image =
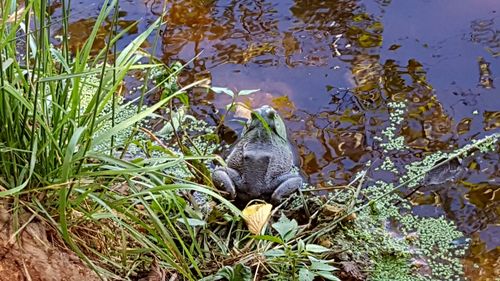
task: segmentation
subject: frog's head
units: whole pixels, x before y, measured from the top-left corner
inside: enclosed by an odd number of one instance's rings
[[[282,119],[278,113],[275,109],[268,105],[265,105],[252,111],[250,120],[247,122],[246,127],[243,133],[244,135],[252,131],[256,131],[264,133],[267,132],[265,135],[278,136],[284,140],[288,139],[287,138],[285,125]],[[258,135],[264,135],[263,133]]]

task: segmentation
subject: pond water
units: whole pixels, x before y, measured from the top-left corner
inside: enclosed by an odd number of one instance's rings
[[[410,0],[402,1],[380,0],[308,0],[253,1],[173,0],[167,3],[166,25],[162,27],[162,39],[156,55],[168,64],[175,61],[187,62],[198,55],[182,76],[183,82],[208,77],[214,86],[236,89],[260,89],[259,93],[247,97],[244,101],[254,106],[273,104],[285,118],[300,156],[300,166],[309,183],[319,186],[329,184],[345,184],[369,162],[388,156],[398,159],[401,166],[434,151],[453,149],[500,129],[500,82],[494,77],[500,73],[500,2],[496,0]],[[452,183],[421,190],[414,199],[417,204],[415,212],[424,216],[445,216],[456,223],[461,231],[472,239],[472,245],[464,261],[467,276],[472,280],[495,280],[500,274],[500,157],[498,152],[475,156],[465,160],[468,171]],[[139,19],[138,28],[132,29],[120,43],[122,47],[138,33],[144,31],[161,13],[165,2],[154,0],[120,1],[120,23],[124,27]],[[388,101],[407,100],[408,106],[404,121],[398,133],[403,135],[408,149],[397,153],[384,153],[374,138],[388,125]],[[102,3],[98,1],[72,1],[72,44],[77,44],[86,38]],[[228,98],[199,90],[192,93],[195,114],[211,118],[229,102]],[[53,17],[61,17],[60,7],[54,4]],[[226,126],[239,130],[238,125],[227,122]]]

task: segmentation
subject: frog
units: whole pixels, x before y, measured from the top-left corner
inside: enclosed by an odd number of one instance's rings
[[[240,138],[234,143],[230,152],[225,160],[226,165],[216,167],[212,173],[212,181],[215,187],[226,192],[231,200],[241,203],[247,203],[254,199],[260,199],[273,204],[277,204],[294,192],[301,188],[303,181],[295,164],[295,158],[290,141],[288,139],[284,121],[275,109],[268,105],[265,105],[252,111],[250,118],[247,122]]]

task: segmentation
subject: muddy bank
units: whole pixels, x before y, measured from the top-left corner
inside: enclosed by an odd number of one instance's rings
[[[99,280],[95,273],[85,266],[79,258],[68,250],[61,248],[50,241],[51,236],[49,232],[42,223],[36,221],[36,219],[26,225],[17,237],[12,238],[15,233],[12,223],[12,216],[0,202],[0,281],[16,281],[31,280],[35,281],[70,280]],[[27,220],[24,220],[20,224],[22,227]]]

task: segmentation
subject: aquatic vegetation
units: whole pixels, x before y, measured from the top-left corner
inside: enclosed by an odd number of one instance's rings
[[[408,181],[408,186],[411,187],[417,186],[425,177],[427,173],[436,166],[445,164],[448,160],[456,158],[459,159],[468,156],[474,151],[479,150],[479,152],[484,153],[492,151],[495,151],[497,145],[500,139],[500,134],[496,133],[497,134],[492,134],[478,140],[473,140],[472,143],[468,144],[463,147],[452,152],[447,153],[438,151],[428,155],[421,161],[414,162],[405,166],[407,172],[401,177],[400,182],[402,183]]]
[[[387,104],[389,111],[389,119],[390,123],[381,133],[385,138],[375,136],[374,139],[380,142],[380,146],[384,149],[384,152],[395,150],[401,150],[406,148],[405,142],[403,136],[397,136],[396,132],[404,119],[403,118],[405,112],[406,104],[403,102],[391,102]]]
[[[381,222],[385,222],[389,221],[393,222],[395,230],[401,238],[398,239],[403,242],[406,248],[405,250],[408,255],[405,260],[407,266],[412,264],[411,258],[425,261],[430,269],[429,276],[415,274],[412,270],[407,272],[408,276],[404,280],[451,280],[450,278],[460,279],[463,274],[463,270],[460,259],[465,253],[466,243],[456,243],[463,238],[463,234],[457,230],[455,225],[444,217],[432,218],[421,217],[411,213],[411,206],[408,201],[401,199],[397,194],[393,194],[373,203],[373,207],[368,209],[373,218]],[[393,189],[393,185],[382,182],[377,182],[376,184],[367,188],[365,194],[370,198],[375,198]],[[382,275],[385,274],[378,266],[378,260],[375,263],[376,272]],[[384,267],[389,263],[386,259],[381,262]],[[381,276],[374,275],[374,280],[384,280],[378,278]],[[401,259],[396,259],[395,263],[401,263]],[[416,276],[415,279],[409,279],[411,276]],[[395,204],[398,201],[399,205]]]
[[[331,237],[332,244],[344,251],[344,257],[340,256],[341,260],[352,261],[367,268],[368,280],[460,280],[464,279],[461,261],[468,246],[467,240],[461,232],[457,230],[456,225],[444,217],[424,217],[413,214],[412,204],[397,193],[402,187],[415,188],[423,181],[427,174],[454,159],[466,157],[475,151],[484,153],[496,150],[500,138],[500,134],[492,134],[451,152],[434,152],[421,159],[405,166],[406,171],[397,171],[390,156],[386,156],[383,162],[374,170],[383,170],[401,174],[399,183],[392,183],[379,180],[360,190],[361,195],[356,205],[339,219],[335,220],[332,225],[339,223],[351,213],[357,213],[356,220],[351,223],[342,224],[340,229],[335,230],[332,226],[325,227],[331,232],[320,230],[324,237]],[[348,198],[351,193],[342,191],[332,193],[329,197],[342,206],[347,206]],[[395,117],[395,123],[402,121]]]
[[[109,99],[101,105],[102,109],[96,117],[100,120],[99,125],[95,132],[95,137],[102,136],[106,137],[102,143],[93,147],[92,150],[102,152],[106,152],[116,148],[117,147],[123,147],[131,136],[134,128],[132,127],[126,130],[123,130],[113,136],[107,135],[107,133],[113,126],[125,121],[136,115],[138,111],[138,107],[137,103],[133,103],[123,104],[123,95],[116,95],[114,99]],[[95,93],[98,89],[100,80],[98,75],[85,77],[81,90],[80,110],[83,115],[86,108],[88,108],[93,98]],[[136,145],[131,145],[128,150],[133,154],[137,154],[138,152]],[[135,135],[136,139],[145,139],[148,137],[142,132],[138,132],[139,135]],[[139,122],[139,126],[143,125],[152,117],[148,116]],[[141,111],[147,108],[143,105]],[[116,105],[112,105],[114,101]]]
[[[369,208],[363,209],[361,213],[368,212],[365,216],[382,223],[391,221],[391,226],[398,235],[404,239],[392,237],[387,238],[402,242],[406,249],[402,251],[411,255],[397,257],[393,256],[385,257],[378,252],[374,256],[374,272],[370,276],[370,280],[392,280],[397,276],[397,280],[463,280],[463,269],[460,258],[464,256],[467,245],[461,232],[457,230],[455,225],[443,217],[423,217],[412,214],[411,203],[393,192],[395,188],[393,184],[379,181],[361,191],[370,200],[374,200]],[[423,180],[426,174],[444,161],[456,157],[469,155],[471,151],[478,150],[483,153],[494,150],[498,144],[499,134],[493,134],[449,153],[437,152],[429,155],[423,159],[406,166],[407,171],[402,176],[400,182],[407,183],[409,187],[415,187]],[[421,260],[428,268],[428,272],[418,273],[418,268],[411,267],[412,260]],[[383,163],[380,168],[392,170],[390,165]],[[362,237],[364,231],[354,229],[359,232]],[[365,226],[371,223],[364,221]],[[377,257],[384,257],[378,261]],[[383,225],[383,230],[387,226]],[[382,243],[380,247],[384,248]],[[393,271],[395,275],[391,275]]]
[[[422,281],[426,280],[425,278],[415,274],[412,274],[412,270],[407,258],[391,257],[384,257],[377,261],[376,266],[370,276],[369,280],[376,281],[390,281],[394,280],[403,281]]]
[[[389,156],[386,156],[384,159],[384,160],[380,167],[376,168],[379,170],[382,170],[389,171],[397,175],[398,171],[396,166]]]

